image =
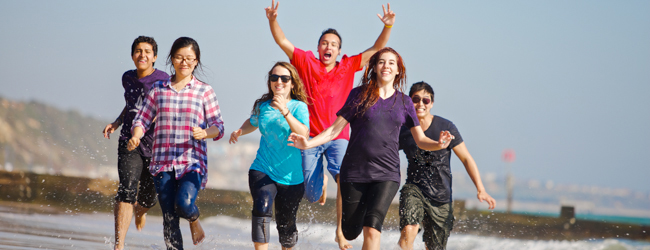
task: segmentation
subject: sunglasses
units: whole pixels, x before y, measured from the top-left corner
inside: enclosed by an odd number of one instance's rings
[[[420,102],[421,101],[426,105],[430,104],[431,103],[431,99],[429,98],[422,98],[418,96],[414,96],[412,99],[413,103],[416,104]]]
[[[269,79],[271,80],[269,81],[275,82],[279,80],[277,79],[281,79],[283,83],[284,82],[288,82],[293,78],[289,75],[280,75],[272,74]]]

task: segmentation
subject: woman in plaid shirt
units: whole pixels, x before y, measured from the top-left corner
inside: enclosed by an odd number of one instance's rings
[[[224,127],[215,93],[211,86],[200,81],[193,75],[195,69],[202,66],[200,59],[200,50],[196,41],[187,37],[181,37],[174,41],[166,63],[173,64],[171,80],[157,82],[145,98],[143,106],[134,119],[132,137],[128,142],[129,151],[137,147],[143,134],[148,128],[155,117],[157,124],[154,129],[154,138],[153,155],[149,170],[153,176],[164,220],[164,238],[168,249],[184,249],[179,223],[179,217],[187,219],[190,223],[193,244],[199,244],[206,237],[199,221],[199,211],[195,201],[199,190],[204,188],[207,181],[207,154],[205,138],[211,138],[215,141],[223,137]]]

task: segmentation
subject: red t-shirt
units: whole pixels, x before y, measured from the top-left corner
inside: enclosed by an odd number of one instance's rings
[[[362,55],[360,54],[350,57],[345,54],[331,71],[327,72],[325,65],[319,60],[314,55],[311,51],[304,51],[295,47],[293,54],[292,65],[296,68],[305,88],[306,93],[310,97],[309,101],[313,105],[308,105],[310,126],[310,136],[316,136],[333,124],[337,117],[336,113],[339,111],[345,102],[353,86],[355,72],[361,70],[361,63]],[[336,139],[342,139],[349,140],[349,124],[343,130]]]

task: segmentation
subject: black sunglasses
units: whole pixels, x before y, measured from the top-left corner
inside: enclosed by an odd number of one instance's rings
[[[289,75],[280,75],[272,74],[269,79],[271,80],[269,81],[275,82],[279,80],[277,79],[281,79],[283,83],[284,82],[288,82],[293,78]]]
[[[431,103],[431,99],[429,98],[422,98],[418,96],[414,96],[412,99],[413,103],[416,104],[420,102],[421,101],[426,105],[430,104]]]

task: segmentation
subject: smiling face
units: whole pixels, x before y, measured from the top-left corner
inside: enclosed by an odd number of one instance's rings
[[[374,72],[376,72],[377,82],[383,84],[381,85],[388,84],[393,84],[395,78],[399,73],[399,69],[397,61],[397,57],[394,53],[390,52],[385,52],[379,56],[379,58],[374,68]]]
[[[191,46],[187,46],[189,47],[184,47],[177,50],[175,54],[172,57],[172,62],[177,78],[175,79],[182,79],[192,74],[196,66],[197,62],[196,55],[194,51]]]
[[[319,42],[318,49],[319,56],[319,60],[324,64],[328,66],[336,63],[336,59],[340,52],[340,40],[338,36],[334,34],[329,33],[322,36]]]
[[[275,66],[272,70],[270,78],[270,86],[272,91],[275,95],[279,95],[287,97],[285,98],[290,98],[291,91],[293,87],[293,82],[291,79],[291,74],[289,70],[284,67],[280,66]],[[274,76],[280,76],[275,82]],[[289,78],[288,82],[282,79],[282,78]]]
[[[430,115],[430,111],[433,105],[433,97],[431,94],[424,90],[420,90],[412,95],[411,98],[412,98],[418,119],[422,119],[427,116]],[[424,103],[428,102],[428,104]]]
[[[133,50],[132,59],[134,63],[137,70],[141,72],[148,72],[153,69],[153,65],[157,58],[154,54],[154,50],[152,45],[148,43],[143,42],[136,45],[135,49]]]

